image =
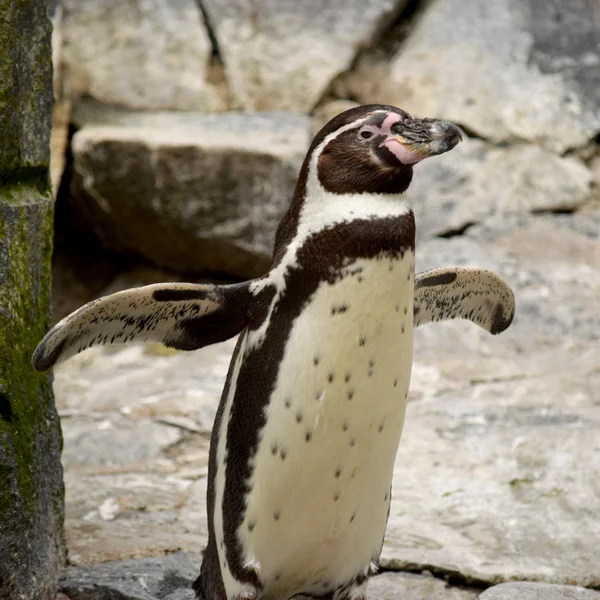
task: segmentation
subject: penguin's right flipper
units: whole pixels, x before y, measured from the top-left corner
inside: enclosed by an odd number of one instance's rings
[[[468,319],[493,334],[497,334],[507,329],[512,322],[515,310],[515,300],[511,288],[496,273],[478,268],[445,267],[417,274],[415,278],[414,327],[430,322],[453,319]]]
[[[193,350],[231,338],[248,325],[252,296],[249,288],[251,281],[239,284],[219,286],[210,284],[173,283],[151,285],[127,290],[92,301],[66,317],[48,332],[33,353],[32,364],[36,370],[45,371],[86,349],[96,345],[124,343],[132,341],[154,341],[179,350]]]

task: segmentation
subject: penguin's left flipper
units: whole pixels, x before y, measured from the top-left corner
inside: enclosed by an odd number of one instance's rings
[[[249,321],[249,308],[251,304],[250,281],[239,284],[218,286],[207,284],[172,283],[151,285],[127,290],[100,298],[85,305],[61,321],[47,333],[34,352],[32,362],[35,369],[45,371],[86,349],[96,345],[124,343],[132,341],[154,341],[179,350],[193,350],[231,338],[245,328]]]
[[[414,327],[430,322],[454,319],[466,319],[480,326],[492,334],[497,334],[507,329],[513,320],[515,309],[515,300],[511,288],[497,275],[490,271],[475,268],[445,267],[417,274],[415,278]]]

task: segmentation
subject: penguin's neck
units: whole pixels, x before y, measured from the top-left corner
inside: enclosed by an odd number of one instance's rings
[[[314,192],[304,200],[299,216],[296,237],[300,242],[310,235],[339,224],[345,223],[355,220],[366,220],[371,221],[393,217],[400,217],[411,212],[410,204],[405,194],[336,194],[327,191],[320,186],[316,186]]]

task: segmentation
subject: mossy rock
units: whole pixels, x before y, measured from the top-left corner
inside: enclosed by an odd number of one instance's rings
[[[60,459],[61,443],[60,426],[53,398],[50,377],[37,374],[30,365],[31,353],[49,326],[50,292],[50,269],[53,229],[53,206],[48,179],[50,116],[52,96],[51,45],[51,26],[47,16],[45,0],[0,0],[0,172],[0,598],[24,600],[54,600],[58,577],[65,562],[65,547],[63,534],[64,492]]]

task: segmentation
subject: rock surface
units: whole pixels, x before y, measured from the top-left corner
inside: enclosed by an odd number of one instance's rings
[[[86,567],[70,567],[59,585],[67,600],[105,600],[116,596],[121,600],[196,600],[191,586],[198,574],[201,555],[178,552],[164,557],[112,562]],[[494,586],[482,592],[478,589],[451,585],[429,575],[386,572],[370,578],[368,597],[380,600],[472,600],[476,598],[483,600],[600,600],[600,593],[580,587],[527,582],[509,583]]]
[[[444,581],[431,576],[403,573],[384,572],[371,578],[368,585],[368,597],[374,600],[471,600],[479,595],[479,590],[472,588],[450,585]]]
[[[552,217],[528,217],[524,223],[490,223],[463,236],[427,242],[417,249],[419,270],[444,263],[479,265],[499,272],[512,284],[518,304],[514,326],[495,339],[467,324],[457,322],[424,327],[416,337],[411,403],[396,465],[391,513],[382,566],[399,569],[427,566],[471,580],[494,583],[508,579],[526,579],[596,586],[600,583],[595,565],[600,561],[599,550],[592,541],[600,535],[597,513],[587,507],[597,506],[600,492],[588,475],[600,467],[599,397],[594,383],[600,374],[600,334],[595,308],[600,287],[600,240],[569,229],[565,220]]]
[[[600,471],[600,327],[597,306],[600,295],[600,151],[600,26],[594,0],[500,0],[491,3],[451,0],[409,4],[404,0],[335,1],[223,0],[155,0],[144,4],[66,0],[63,53],[77,91],[129,107],[194,109],[206,112],[225,108],[314,110],[313,119],[289,113],[205,115],[131,112],[79,101],[71,118],[79,130],[73,139],[75,207],[84,212],[107,247],[140,255],[161,266],[178,270],[213,270],[252,278],[267,269],[275,227],[289,200],[310,136],[335,113],[359,102],[390,102],[413,112],[457,121],[469,135],[452,153],[417,165],[410,193],[418,224],[417,269],[453,264],[495,269],[513,286],[518,304],[515,323],[503,336],[491,337],[467,322],[428,325],[416,331],[415,359],[405,431],[396,462],[392,505],[381,565],[386,569],[434,573],[437,577],[387,572],[373,578],[369,595],[388,600],[551,599],[593,600],[599,593],[553,583],[600,587],[600,489],[593,474]],[[61,590],[72,600],[116,597],[137,600],[192,600],[189,588],[200,557],[176,552],[200,552],[207,537],[205,496],[210,429],[233,347],[229,342],[192,353],[175,353],[154,345],[93,349],[56,369],[55,389],[65,435],[67,537],[73,565]],[[152,282],[125,274],[103,291]],[[112,266],[94,277],[94,294],[115,274]],[[82,39],[82,23],[92,18],[89,39]],[[440,578],[476,585],[478,589],[449,585]],[[228,83],[218,82],[220,60]],[[403,9],[407,15],[387,29]]]
[[[316,104],[334,77],[348,69],[358,51],[369,44],[386,25],[392,22],[406,4],[406,0],[330,0],[324,3],[319,0],[263,0],[256,2],[249,0],[202,0],[218,43],[230,87],[232,108],[255,111],[280,110],[310,111]]]
[[[600,600],[600,593],[595,591],[579,587],[571,586],[563,586],[547,584],[538,584],[527,582],[501,584],[489,589],[478,597],[482,600]]]
[[[244,277],[261,275],[268,266],[276,227],[293,193],[298,169],[309,142],[309,120],[283,112],[250,116],[234,113],[224,117],[161,113],[140,114],[88,104],[78,106],[73,118],[80,129],[73,139],[75,177],[72,188],[76,209],[86,215],[106,247],[142,255],[159,265],[179,270],[225,272]],[[498,149],[480,140],[468,138],[452,152],[417,165],[410,195],[417,219],[419,239],[452,234],[487,219],[554,211],[573,211],[591,202],[594,192],[593,173],[578,157],[561,157],[535,145],[528,144]],[[350,103],[331,103],[334,111],[346,109]],[[323,114],[317,113],[316,123],[323,123]],[[243,143],[239,138],[239,130],[245,131]],[[325,106],[322,113],[332,116]]]
[[[72,194],[106,246],[121,251],[138,253],[159,265],[185,271],[217,271],[247,277],[262,275],[270,262],[274,231],[290,200],[308,141],[309,119],[290,113],[256,114],[233,113],[218,117],[186,113],[129,113],[125,111],[80,109],[74,118],[83,127],[73,136],[74,173]]]
[[[224,85],[212,80],[210,68],[212,49],[201,11],[194,0],[153,0],[142,2],[135,0],[62,0],[63,16],[61,25],[63,73],[74,96],[86,95],[103,102],[118,104],[132,108],[194,110],[209,112],[226,109],[226,90]]]
[[[494,148],[480,140],[467,138],[451,152],[441,157],[435,157],[416,166],[414,179],[409,192],[421,237],[444,235],[462,230],[467,226],[493,217],[504,218],[509,215],[555,211],[568,211],[577,209],[590,200],[592,175],[581,160],[571,157],[560,157],[535,145],[525,145],[507,148]]]
[[[18,600],[51,600],[54,596],[56,583],[65,559],[65,547],[63,535],[64,493],[60,460],[61,433],[49,377],[35,372],[30,363],[31,353],[49,325],[50,295],[50,270],[52,239],[52,202],[49,180],[49,142],[52,95],[51,28],[44,0],[33,0],[28,2],[2,2],[0,36],[0,237],[0,597]]]
[[[538,142],[550,149],[560,152],[585,144],[600,131],[600,27],[597,6],[593,0],[578,0],[567,4],[557,0],[549,3],[544,0],[501,0],[483,4],[477,0],[438,0],[427,5],[405,42],[388,64],[373,57],[365,58],[363,65],[350,78],[351,93],[363,103],[374,97],[421,115],[433,116],[457,122],[484,137],[496,141],[516,138]]]
[[[599,547],[598,490],[592,474],[600,469],[600,418],[598,390],[600,343],[596,306],[600,288],[600,242],[593,224],[600,214],[587,216],[547,215],[488,220],[461,236],[424,241],[417,249],[419,271],[444,264],[472,264],[498,271],[513,285],[517,300],[517,315],[512,328],[496,338],[467,323],[432,324],[417,330],[413,376],[405,431],[396,465],[392,506],[382,562],[385,569],[427,570],[486,585],[513,579],[598,586]],[[123,349],[92,349],[57,368],[55,388],[65,429],[67,482],[67,529],[72,562],[84,565],[102,560],[148,556],[176,550],[198,551],[206,541],[205,498],[209,431],[234,342],[229,342],[192,353],[173,353],[154,346],[134,346]],[[95,458],[87,445],[77,450],[87,431],[92,438],[107,430],[131,440],[131,447],[121,461],[98,443]],[[160,433],[150,454],[146,435],[135,432],[152,424],[180,430],[178,435]]]
[[[60,585],[61,591],[69,596],[69,600],[101,600],[118,595],[119,600],[196,600],[190,586],[198,575],[201,558],[199,554],[188,554],[179,552],[164,557],[113,562],[87,567],[71,567]],[[369,597],[381,600],[471,600],[478,596],[479,590],[453,586],[433,577],[403,573],[383,573],[372,578],[369,584]],[[585,596],[580,600],[589,600]]]
[[[181,552],[160,558],[111,562],[91,567],[77,567],[69,569],[60,585],[61,592],[65,593],[71,600],[105,600],[109,598],[117,597],[121,600],[195,600],[195,595],[191,589],[191,585],[198,575],[201,559],[200,555],[188,555]]]

